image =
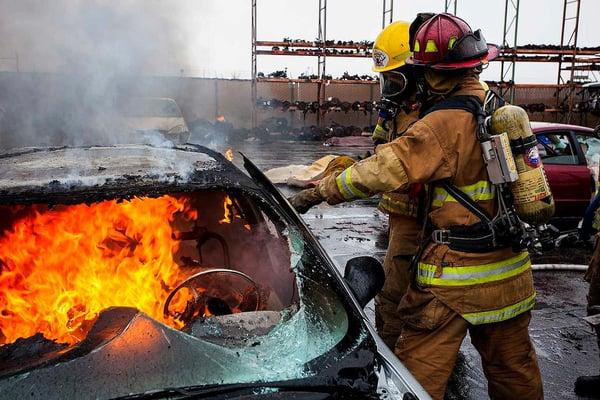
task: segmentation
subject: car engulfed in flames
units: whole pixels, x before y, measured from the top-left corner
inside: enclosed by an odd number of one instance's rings
[[[245,175],[230,162],[232,152],[223,155],[195,146],[165,148],[137,145],[110,147],[32,149],[0,155],[0,399],[25,398],[171,398],[224,387],[253,393],[258,388],[271,388],[274,393],[306,386],[352,398],[376,398],[386,359],[378,360],[378,345],[353,295],[295,213],[262,182],[252,164]],[[417,382],[396,379],[396,386],[410,395]]]
[[[2,344],[12,343],[19,338],[28,338],[40,332],[45,338],[61,343],[73,344],[83,340],[88,328],[102,310],[115,306],[133,307],[153,318],[177,329],[183,328],[183,321],[163,312],[163,306],[170,291],[193,272],[199,272],[200,266],[186,266],[176,259],[181,249],[182,232],[174,229],[173,224],[188,225],[191,231],[200,211],[192,207],[190,196],[165,195],[156,198],[140,197],[122,201],[108,200],[96,203],[49,207],[41,205],[7,208],[3,212],[5,219],[14,220],[10,228],[0,239],[0,263],[2,270],[0,277],[0,336]],[[226,195],[223,201],[225,211],[219,223],[231,223],[232,200]],[[179,301],[185,301],[185,296],[179,296]],[[211,310],[205,309],[202,314],[208,314]]]

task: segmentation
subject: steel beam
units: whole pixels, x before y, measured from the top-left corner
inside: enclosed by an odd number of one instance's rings
[[[503,48],[507,48],[511,47],[516,50],[517,46],[518,29],[519,15],[519,10],[520,0],[505,0],[504,26],[503,29],[503,40],[502,44]],[[514,57],[509,61],[501,61],[500,82],[507,82],[507,78],[509,78],[507,88],[501,90],[501,95],[506,98],[512,103],[514,102],[514,96],[515,92],[514,85],[515,76],[516,58]]]
[[[392,0],[383,0],[383,4],[382,23],[382,29],[383,29],[389,24],[393,21],[393,5],[394,1]]]
[[[325,82],[327,50],[326,39],[327,41],[327,0],[319,0],[319,9],[318,32],[318,41],[320,45],[320,52],[318,56],[318,76],[319,78],[317,90],[318,99],[317,100],[320,106],[324,102],[325,94]],[[320,109],[317,113],[317,126],[321,127],[322,123],[322,119]]]
[[[252,112],[251,119],[252,117],[252,127],[253,129],[257,127],[257,48],[256,50],[257,42],[257,0],[251,0],[251,13],[252,17],[251,30],[251,90]]]
[[[575,102],[576,90],[575,74],[578,54],[577,44],[580,12],[581,0],[564,0],[561,30],[561,38],[560,49],[570,51],[570,68],[567,69],[563,68],[563,54],[558,57],[558,69],[557,84],[567,84],[567,89],[556,92],[556,108],[566,105],[568,110],[563,117],[563,122],[570,123],[572,116]],[[557,119],[561,118],[557,113]]]
[[[444,0],[445,2],[445,12],[447,13],[451,13],[455,15],[457,15],[457,4],[458,0]]]

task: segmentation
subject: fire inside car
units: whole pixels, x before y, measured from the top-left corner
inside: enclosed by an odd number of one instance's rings
[[[307,257],[302,248],[302,241],[274,215],[267,215],[251,197],[215,190],[169,194],[153,197],[142,196],[77,204],[0,205],[0,388],[8,396],[22,394],[25,387],[39,380],[46,380],[44,385],[36,386],[54,394],[79,397],[89,383],[98,397],[110,397],[168,387],[263,380],[300,378],[308,373],[304,364],[335,346],[346,334],[348,322],[343,307],[321,282],[300,271],[300,266]]]

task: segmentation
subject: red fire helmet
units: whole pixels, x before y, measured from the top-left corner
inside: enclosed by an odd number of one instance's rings
[[[413,47],[413,56],[408,59],[406,63],[422,66],[427,66],[433,69],[450,70],[472,68],[485,64],[497,56],[499,52],[498,46],[491,44],[487,44],[480,30],[473,32],[468,24],[460,18],[447,13],[442,13],[434,16],[421,25],[415,35]]]

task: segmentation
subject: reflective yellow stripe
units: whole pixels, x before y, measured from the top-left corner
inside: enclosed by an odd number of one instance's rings
[[[478,201],[491,200],[495,198],[495,188],[489,181],[479,181],[470,185],[456,187],[468,196],[474,201]],[[442,207],[443,204],[447,202],[457,202],[446,190],[441,187],[434,187],[432,206],[437,207]]]
[[[413,48],[414,52],[419,52],[420,50],[420,44],[419,40],[415,40],[414,46]]]
[[[523,300],[517,303],[500,309],[482,312],[464,314],[461,316],[470,323],[476,325],[505,321],[532,309],[535,305],[536,292],[534,294]]]
[[[448,49],[452,49],[454,46],[457,40],[457,37],[455,36],[451,36],[448,43]]]
[[[347,200],[351,200],[357,198],[365,198],[369,197],[368,195],[356,188],[352,182],[351,178],[351,174],[352,168],[348,168],[336,177],[336,182],[338,189],[346,201]]]
[[[435,265],[422,263],[418,263],[417,280],[422,285],[448,286],[467,286],[493,282],[509,278],[517,275],[525,271],[531,267],[530,258],[528,252],[523,252],[509,259],[499,262],[476,266],[448,267],[441,267],[442,274],[438,277],[434,276],[439,267]]]
[[[409,50],[393,57],[395,59],[393,60],[404,61],[410,57],[413,53]]]
[[[427,39],[425,51],[427,53],[434,52],[438,52],[438,49],[436,44],[434,40],[430,39],[428,41]]]

